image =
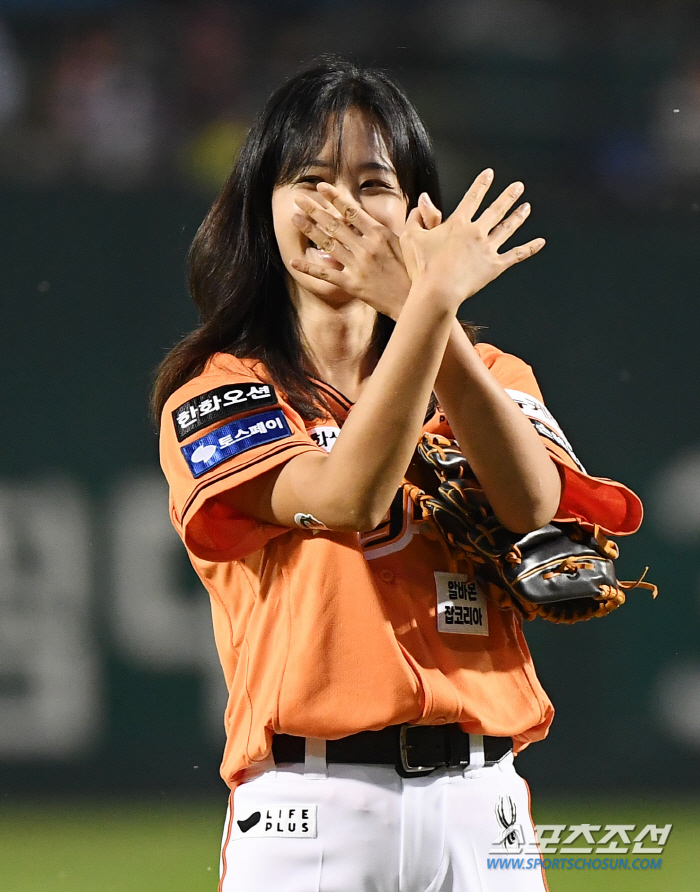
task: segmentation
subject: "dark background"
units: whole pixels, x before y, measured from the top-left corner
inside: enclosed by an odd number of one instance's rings
[[[435,139],[449,208],[483,166],[495,167],[497,188],[522,178],[534,210],[522,240],[543,234],[549,243],[541,255],[507,274],[464,306],[464,317],[487,327],[481,337],[525,358],[535,369],[547,401],[589,472],[622,480],[640,493],[648,509],[643,530],[621,544],[620,577],[634,579],[647,564],[661,594],[655,603],[643,589],[629,594],[627,606],[607,618],[569,628],[533,622],[526,629],[540,675],[558,710],[550,736],[518,758],[521,770],[540,792],[688,792],[699,788],[700,768],[700,428],[699,397],[700,166],[700,7],[690,2],[583,3],[548,0],[409,0],[405,2],[268,2],[254,3],[0,3],[0,296],[2,302],[0,496],[0,795],[16,797],[71,793],[204,793],[222,789],[216,772],[222,746],[223,682],[214,651],[207,603],[170,525],[147,403],[153,369],[169,346],[197,322],[185,285],[185,252],[255,112],[279,82],[319,52],[338,51],[388,70],[408,90]]]

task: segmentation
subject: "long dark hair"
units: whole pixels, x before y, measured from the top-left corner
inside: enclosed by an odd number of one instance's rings
[[[418,115],[400,88],[380,71],[360,68],[344,59],[324,58],[294,77],[275,92],[253,124],[229,178],[197,232],[189,253],[191,295],[200,311],[201,324],[172,349],[158,368],[152,402],[154,417],[158,420],[169,394],[201,372],[209,358],[218,351],[260,360],[293,407],[307,420],[322,416],[323,398],[308,376],[297,313],[287,291],[284,269],[273,230],[271,200],[274,187],[291,181],[316,156],[328,137],[330,128],[336,129],[338,151],[342,151],[342,123],[349,108],[357,108],[366,114],[382,135],[410,209],[424,190],[441,207],[440,187],[431,142]],[[385,347],[395,323],[379,313],[373,337],[380,352]]]

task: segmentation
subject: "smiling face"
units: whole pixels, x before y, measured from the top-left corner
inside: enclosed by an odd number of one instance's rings
[[[399,235],[404,228],[407,210],[407,200],[400,187],[394,166],[389,158],[384,141],[379,131],[360,110],[351,108],[346,114],[342,129],[341,157],[336,160],[336,139],[331,133],[316,157],[288,183],[277,186],[272,194],[272,213],[275,234],[281,257],[288,274],[288,285],[292,298],[297,300],[312,295],[334,302],[348,300],[348,296],[336,286],[295,270],[291,265],[292,260],[305,258],[315,264],[326,264],[341,270],[341,263],[317,248],[294,224],[292,218],[300,212],[294,198],[304,192],[319,200],[316,185],[321,182],[329,182],[346,195],[350,196],[372,217]]]

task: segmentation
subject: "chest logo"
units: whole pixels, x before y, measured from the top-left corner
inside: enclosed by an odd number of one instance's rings
[[[331,451],[340,432],[340,428],[336,426],[331,426],[324,425],[314,427],[308,430],[309,435],[320,448],[327,452]]]

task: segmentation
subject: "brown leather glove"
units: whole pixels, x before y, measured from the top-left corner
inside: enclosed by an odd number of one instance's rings
[[[575,522],[553,523],[524,535],[511,532],[501,525],[456,443],[438,435],[424,433],[417,450],[420,461],[436,475],[438,485],[433,494],[413,487],[412,496],[420,507],[423,517],[451,551],[469,563],[475,576],[500,607],[516,607],[528,620],[538,616],[555,623],[574,623],[609,613],[625,602],[625,591],[639,586],[651,590],[656,598],[657,586],[643,581],[646,571],[637,582],[619,582],[612,562],[618,555],[618,547],[596,527],[590,530]]]

